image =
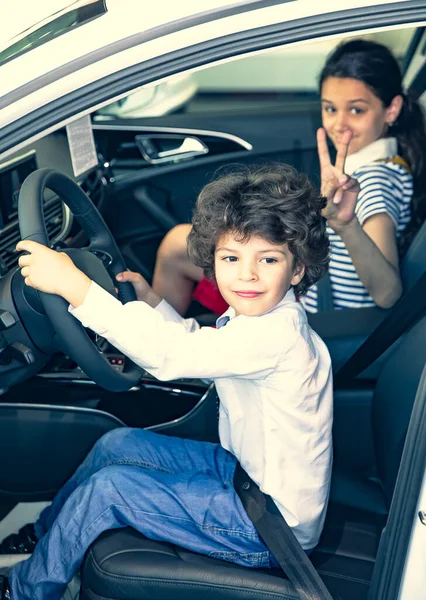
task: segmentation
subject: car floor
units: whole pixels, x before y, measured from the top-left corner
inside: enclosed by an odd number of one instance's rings
[[[28,523],[35,521],[42,510],[50,503],[48,502],[36,502],[32,503],[19,503],[0,523],[0,542],[11,533],[15,533],[23,526]],[[10,569],[16,564],[28,558],[28,555],[0,555],[0,573],[7,574]],[[80,585],[80,579],[78,574],[69,584],[61,600],[77,600],[79,595]]]

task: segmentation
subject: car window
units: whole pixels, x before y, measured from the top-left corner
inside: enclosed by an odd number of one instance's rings
[[[215,112],[257,108],[266,110],[284,104],[289,107],[295,101],[299,110],[302,101],[309,102],[318,98],[318,77],[326,57],[342,39],[336,37],[318,42],[298,44],[261,52],[236,60],[221,63],[189,74],[171,78],[158,84],[144,87],[128,96],[101,109],[98,113],[98,119],[151,117],[160,116],[178,111],[193,112]],[[416,27],[353,36],[377,41],[388,46],[403,66],[405,56],[415,33]]]
[[[424,83],[425,75],[422,73],[422,79],[419,80],[418,76],[422,69],[424,69],[426,61],[426,28],[419,28],[413,38],[410,48],[410,60],[405,74],[404,81],[406,87],[414,86],[415,92],[420,94],[420,101],[423,107],[426,108],[426,92],[424,92]]]

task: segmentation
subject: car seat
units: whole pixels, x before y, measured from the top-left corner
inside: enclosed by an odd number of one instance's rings
[[[384,309],[377,307],[362,308],[341,310],[330,310],[308,314],[308,320],[311,326],[325,342],[332,358],[333,369],[336,373],[340,368],[383,320],[392,309]],[[423,274],[426,269],[426,223],[425,221],[416,234],[401,262],[400,271],[404,291],[409,290]],[[389,352],[383,355],[358,378],[376,380],[382,365]]]

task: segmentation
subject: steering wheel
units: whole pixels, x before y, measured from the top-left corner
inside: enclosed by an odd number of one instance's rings
[[[56,193],[69,208],[89,238],[89,245],[83,249],[71,248],[63,251],[70,255],[77,267],[107,291],[114,295],[116,286],[121,302],[137,300],[134,290],[130,283],[115,283],[110,277],[126,269],[125,263],[120,251],[111,233],[96,207],[78,185],[71,179],[65,175],[52,169],[40,169],[30,174],[26,179],[20,191],[18,210],[20,232],[22,240],[32,240],[48,246],[49,242],[43,215],[44,194],[46,187]],[[128,359],[122,372],[116,370],[92,341],[79,321],[68,312],[68,304],[62,297],[37,291],[45,312],[54,330],[53,345],[72,358],[92,380],[109,391],[125,391],[137,384],[141,377],[141,369]],[[103,262],[108,262],[108,272]]]

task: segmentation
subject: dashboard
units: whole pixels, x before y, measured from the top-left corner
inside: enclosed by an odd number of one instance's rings
[[[9,271],[17,266],[18,256],[16,245],[20,238],[18,218],[18,204],[20,188],[28,175],[37,169],[48,167],[60,171],[74,179],[71,158],[67,138],[65,131],[60,131],[49,135],[14,155],[6,161],[0,164],[0,277],[4,276]],[[46,190],[44,200],[44,217],[47,232],[51,247],[66,240],[70,235],[73,224],[73,217],[68,208],[57,195],[50,190]],[[84,190],[86,181],[90,181],[90,173],[79,182]],[[85,189],[90,197],[92,190]]]

